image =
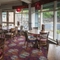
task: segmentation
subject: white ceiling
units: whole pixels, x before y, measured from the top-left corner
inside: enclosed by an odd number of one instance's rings
[[[8,4],[6,3],[16,2],[18,0],[0,0],[0,4]]]
[[[0,5],[5,4],[16,2],[21,2],[22,1],[26,3],[31,3],[31,0],[0,0]]]
[[[24,2],[28,4],[34,2],[39,1],[37,0],[0,0],[0,9],[10,9],[11,8],[12,10],[12,6],[17,6],[22,5],[22,2]]]
[[[26,3],[31,3],[33,1],[35,2],[39,0],[1,0],[0,1],[0,6],[2,4],[6,4],[16,2],[21,2],[22,1]]]

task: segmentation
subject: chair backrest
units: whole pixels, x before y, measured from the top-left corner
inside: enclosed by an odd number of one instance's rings
[[[12,28],[11,27],[10,32],[14,33],[12,32],[15,32],[15,28]]]
[[[50,32],[40,32],[40,39],[46,39],[47,41],[49,33]]]
[[[27,42],[28,39],[28,32],[26,31],[24,31],[24,34]]]
[[[5,39],[1,38],[0,39],[0,60],[4,60],[4,43]]]
[[[33,29],[38,29],[38,27],[33,27]]]
[[[0,49],[4,44],[4,39],[2,38],[0,38]]]
[[[18,34],[18,27],[15,27],[15,34]]]

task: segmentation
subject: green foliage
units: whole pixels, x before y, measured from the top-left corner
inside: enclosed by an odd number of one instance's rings
[[[52,18],[53,17],[53,13],[51,12],[44,12],[43,15],[44,18]]]
[[[52,18],[53,16],[53,12],[43,12],[43,17],[46,18]],[[60,18],[60,11],[58,11],[57,14],[57,18]]]
[[[57,17],[60,18],[60,11],[57,12]]]
[[[57,30],[57,34],[60,34],[60,30]]]

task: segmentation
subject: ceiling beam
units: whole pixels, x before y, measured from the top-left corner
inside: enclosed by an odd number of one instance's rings
[[[31,3],[31,0],[20,0],[26,3]]]

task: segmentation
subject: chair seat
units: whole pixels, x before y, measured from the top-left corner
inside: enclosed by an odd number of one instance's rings
[[[36,40],[36,38],[29,38],[29,40]]]
[[[37,40],[28,40],[28,42],[35,42]]]
[[[44,42],[48,40],[44,39],[40,39],[40,41],[43,41]]]

